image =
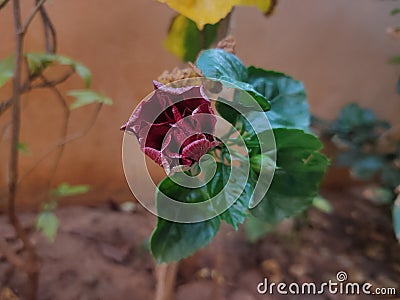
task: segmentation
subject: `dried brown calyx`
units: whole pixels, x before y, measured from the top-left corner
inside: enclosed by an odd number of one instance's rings
[[[236,53],[235,51],[236,43],[235,38],[231,35],[229,35],[220,41],[218,43],[216,48],[222,49],[227,52],[234,54]]]
[[[202,77],[203,75],[199,69],[193,64],[189,62],[189,67],[181,69],[177,67],[170,71],[165,70],[158,78],[157,81],[163,84],[168,84],[173,82],[190,78]]]

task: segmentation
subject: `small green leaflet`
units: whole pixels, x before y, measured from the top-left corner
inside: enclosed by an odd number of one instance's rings
[[[26,56],[28,62],[28,66],[30,70],[34,75],[42,71],[46,68],[53,63],[57,63],[61,65],[66,65],[72,67],[75,72],[84,80],[86,88],[90,88],[91,84],[92,75],[89,69],[82,64],[73,60],[66,56],[54,54],[46,53],[28,53],[24,56]]]
[[[395,8],[391,10],[391,14],[392,16],[396,15],[400,13],[400,8]]]
[[[71,104],[70,108],[71,110],[94,103],[99,103],[107,105],[111,105],[113,103],[111,99],[102,94],[94,92],[95,91],[91,90],[85,89],[87,90],[74,90],[67,92],[68,95],[72,97],[76,98],[76,101]]]
[[[327,199],[319,195],[313,199],[313,206],[323,212],[328,214],[332,213],[333,209],[331,205]]]
[[[396,64],[400,64],[400,56],[396,56],[392,57],[389,61],[389,63]]]
[[[54,242],[57,232],[59,225],[59,221],[57,217],[53,212],[56,208],[58,204],[58,198],[64,197],[73,196],[86,193],[90,190],[90,185],[70,185],[67,183],[61,183],[58,187],[53,189],[50,193],[53,198],[51,201],[42,205],[42,212],[40,212],[37,218],[36,225],[36,229],[41,232],[50,240],[48,241]]]
[[[14,72],[14,56],[10,56],[2,60],[0,60],[0,87],[2,87],[6,82],[12,78],[13,78]]]
[[[49,211],[43,211],[38,215],[36,223],[36,229],[41,232],[42,232],[45,237],[47,237],[50,242],[54,242],[57,232],[59,224],[59,220],[55,214]]]
[[[90,186],[88,185],[70,185],[67,183],[62,183],[56,188],[51,191],[52,196],[57,197],[62,197],[73,196],[82,194],[86,193],[90,190]]]
[[[30,152],[28,145],[24,143],[20,142],[17,144],[17,148],[20,153],[25,154],[31,154],[31,150]]]

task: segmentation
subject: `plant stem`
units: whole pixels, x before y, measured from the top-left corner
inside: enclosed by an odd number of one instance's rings
[[[155,300],[174,300],[174,291],[176,278],[178,267],[178,263],[173,263],[169,264],[163,263],[165,264],[155,265],[157,283],[156,290]]]
[[[25,23],[23,23],[25,24],[20,26],[20,31],[24,34],[32,21],[34,18],[36,14],[40,9],[46,0],[40,0],[36,5],[35,7],[30,14],[27,19]]]
[[[22,29],[20,0],[13,0],[14,29],[15,35],[15,59],[13,83],[12,111],[11,116],[11,150],[9,171],[10,175],[8,189],[8,207],[7,209],[9,220],[16,232],[16,235],[22,240],[24,247],[28,254],[26,263],[27,265],[27,271],[30,283],[30,290],[27,298],[31,300],[37,299],[39,263],[36,251],[28,236],[24,230],[20,221],[16,213],[16,199],[18,183],[18,162],[19,158],[18,147],[21,121],[20,116],[20,96],[22,88],[21,81],[21,76],[23,56],[23,46],[24,32]]]

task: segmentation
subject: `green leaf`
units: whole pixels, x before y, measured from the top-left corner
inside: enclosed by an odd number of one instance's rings
[[[268,233],[272,231],[275,227],[275,224],[268,223],[261,220],[255,217],[250,214],[246,220],[244,224],[244,229],[247,237],[251,242],[255,242],[263,237]]]
[[[9,79],[13,78],[14,74],[14,56],[10,56],[2,60],[0,60],[0,87],[2,87]]]
[[[172,53],[184,61],[194,61],[201,50],[209,47],[216,39],[219,23],[212,25],[207,25],[200,31],[194,22],[182,15],[178,15],[172,19],[172,20],[166,40],[164,42],[165,47]]]
[[[81,64],[76,62],[75,61],[73,66],[77,74],[84,80],[85,84],[85,88],[90,88],[91,85],[92,75],[91,71],[88,68]]]
[[[309,131],[310,119],[309,108],[303,83],[292,78],[282,73],[271,71],[269,71],[251,66],[248,69],[248,82],[253,85],[254,89],[270,101],[271,108],[267,113],[272,128],[294,128],[301,129],[305,131]]]
[[[252,186],[248,181],[246,184],[242,192],[240,184],[234,185],[229,189],[222,189],[228,184],[228,180],[231,172],[231,167],[221,163],[217,163],[216,173],[213,179],[207,186],[207,190],[210,196],[212,197],[220,193],[223,200],[228,203],[233,203],[230,207],[221,214],[220,218],[225,221],[237,231],[239,224],[242,224],[246,218],[248,205],[252,195]],[[246,179],[246,175],[240,168],[235,168],[234,171],[236,182],[244,182]],[[235,195],[239,195],[241,196],[235,200]],[[235,187],[236,191],[233,190]]]
[[[245,82],[247,79],[247,70],[246,68],[238,57],[221,49],[211,49],[202,51],[198,58],[196,63],[198,68],[202,71],[203,75],[210,78],[219,79],[222,77],[233,80]]]
[[[296,215],[302,212],[310,206],[317,195],[319,186],[328,165],[328,159],[318,151],[322,148],[322,144],[316,137],[301,130],[293,129],[285,129],[274,129],[277,152],[277,168],[270,187],[267,193],[260,203],[254,208],[250,210],[253,215],[269,223],[276,223],[288,217]]]
[[[376,115],[372,110],[368,109],[364,109],[360,107],[357,103],[350,103],[343,108],[340,113],[339,117],[336,122],[335,126],[336,130],[346,132],[351,130],[356,127],[364,125],[374,125],[377,119]]]
[[[24,143],[21,143],[21,142],[17,144],[17,148],[20,153],[25,154],[31,154],[31,150],[30,152],[28,145]]]
[[[231,169],[231,167],[217,162],[217,168],[213,178],[204,186],[197,188],[188,188],[180,186],[167,176],[159,185],[156,195],[157,209],[162,209],[159,199],[162,193],[178,201],[189,203],[196,203],[204,201],[218,195],[217,200],[219,205],[226,203],[234,203],[220,215],[209,220],[196,223],[178,223],[159,218],[157,226],[151,237],[150,246],[152,254],[159,263],[176,261],[189,256],[195,252],[200,248],[208,244],[218,231],[221,219],[225,221],[237,230],[239,224],[244,222],[252,192],[252,186],[247,184],[242,191],[240,182],[244,183],[247,178],[240,168]],[[223,190],[224,186],[228,184],[231,171],[235,174],[235,181],[239,184],[233,184],[229,190]],[[236,200],[235,195],[241,195]],[[211,205],[209,209],[214,209]]]
[[[253,86],[247,82],[248,75],[246,67],[243,64],[238,57],[221,49],[209,49],[201,52],[196,62],[197,67],[202,71],[203,75],[211,79],[219,79],[231,84],[229,87],[235,88],[245,91],[253,97],[243,96],[240,92],[236,96],[236,101],[245,107],[250,108],[255,108],[259,105],[264,111],[269,109],[270,107],[269,103],[265,97],[253,88]],[[256,101],[252,102],[252,97]]]
[[[151,237],[150,244],[151,253],[158,263],[167,263],[174,262],[192,255],[200,248],[208,244],[214,237],[219,230],[220,222],[220,218],[216,217],[206,221],[195,223],[177,223],[158,218],[157,226]]]
[[[369,109],[361,108],[357,103],[350,103],[342,109],[339,116],[332,126],[331,130],[334,135],[334,140],[344,143],[350,146],[350,151],[354,153],[361,153],[364,146],[375,144],[379,136],[382,132],[382,129],[386,129],[390,128],[390,124],[383,120],[378,119],[374,112]],[[348,156],[352,155],[350,152]]]
[[[252,155],[251,160],[250,158],[251,168],[257,173],[259,173],[262,168],[264,168],[270,172],[273,172],[275,168],[275,163],[273,159],[266,153],[262,153],[258,154]]]
[[[32,74],[37,74],[42,71],[46,68],[56,60],[54,54],[44,53],[26,53],[25,56],[27,60],[29,70],[30,70]]]
[[[54,242],[57,232],[59,224],[59,221],[57,217],[54,213],[46,211],[39,213],[36,223],[36,228],[37,230],[42,232],[49,240],[49,241]]]
[[[393,9],[392,9],[390,13],[392,16],[396,15],[400,13],[400,8],[395,8]]]
[[[94,103],[101,103],[106,105],[110,105],[113,103],[111,99],[102,94],[94,92],[95,91],[89,90],[73,90],[66,93],[70,96],[76,98],[75,102],[71,104],[70,109],[74,109]]]
[[[51,191],[52,195],[56,197],[62,197],[73,196],[87,193],[90,189],[90,185],[70,185],[67,183],[62,183],[56,188]]]
[[[245,143],[251,158],[250,161],[252,170],[259,174],[261,169],[275,171],[270,168],[276,167],[276,163],[274,162],[276,154],[275,149],[275,142],[273,136],[271,130],[265,130],[267,131],[260,132],[245,139]]]
[[[239,113],[235,108],[228,104],[230,102],[222,98],[220,98],[216,101],[215,105],[217,110],[221,117],[222,117],[226,120],[233,125],[235,125],[236,124]]]
[[[400,199],[399,197],[395,202],[392,209],[392,214],[394,231],[397,238],[400,243],[400,203],[399,199]]]
[[[29,68],[32,74],[36,74],[42,71],[50,65],[54,63],[57,63],[61,65],[65,65],[69,66],[74,69],[75,72],[84,80],[86,88],[90,88],[91,84],[92,75],[89,69],[82,64],[73,60],[66,56],[48,53],[28,53],[24,56],[26,56]]]
[[[259,107],[264,111],[269,110],[271,106],[267,99],[261,94],[255,90],[251,84],[240,81],[234,80],[224,76],[219,79],[233,83],[232,87],[237,89],[234,96],[234,101],[240,104],[245,108],[250,108],[251,110],[255,110],[260,111]]]
[[[58,207],[58,203],[57,200],[59,199],[52,199],[52,200],[48,202],[42,203],[41,208],[42,206],[42,211],[49,211],[49,212],[53,211]]]
[[[195,223],[179,223],[166,220],[158,217],[157,225],[150,239],[150,249],[153,256],[158,263],[178,261],[183,258],[190,256],[200,248],[208,244],[218,231],[220,223],[220,218],[216,217],[206,221]],[[167,177],[159,183],[156,194],[157,210],[163,210],[161,200],[163,194],[176,200],[181,202],[192,203],[201,202],[209,199],[210,197],[205,186],[197,188],[188,188],[178,185],[171,178]]]

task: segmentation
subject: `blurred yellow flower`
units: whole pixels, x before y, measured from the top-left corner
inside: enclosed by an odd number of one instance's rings
[[[205,24],[214,24],[226,16],[231,11],[234,6],[242,5],[243,6],[254,6],[260,9],[264,13],[269,13],[273,8],[275,6],[276,0],[159,0],[160,2],[169,4],[168,5],[173,9],[195,22],[200,31],[202,30]]]

